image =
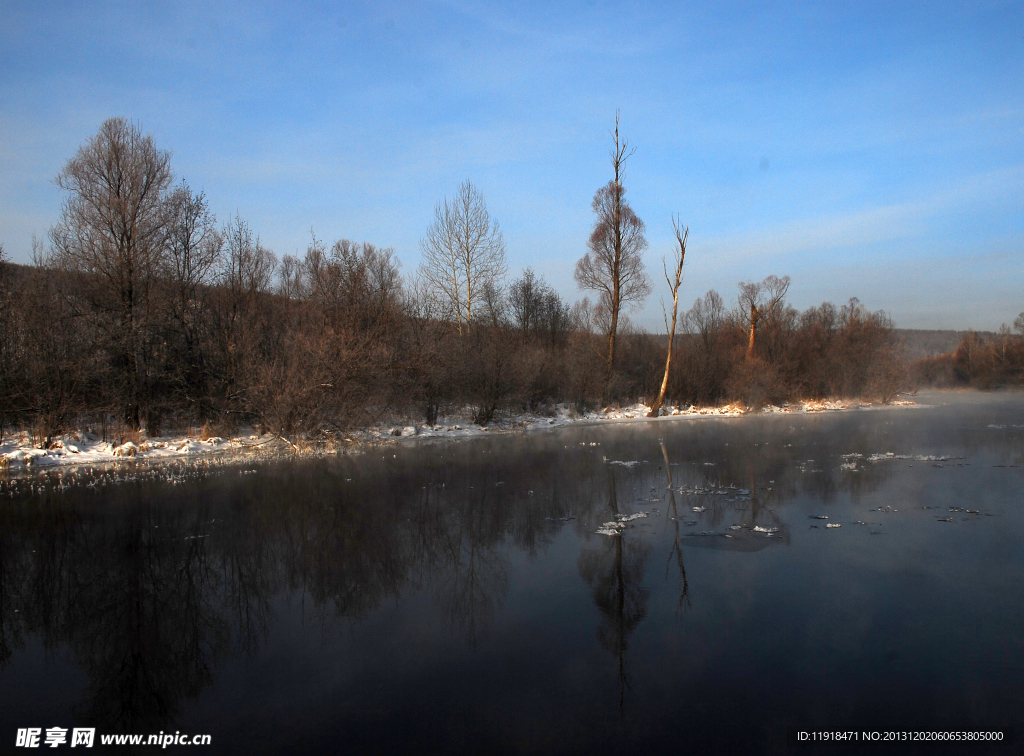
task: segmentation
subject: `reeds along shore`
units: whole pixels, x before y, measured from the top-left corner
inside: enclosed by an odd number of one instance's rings
[[[505,412],[540,411],[553,402],[569,402],[579,410],[646,399],[657,392],[663,376],[667,337],[624,327],[614,367],[609,368],[602,353],[601,313],[585,300],[569,308],[556,293],[529,273],[487,298],[484,314],[460,330],[422,285],[402,280],[392,251],[341,240],[330,251],[313,244],[304,259],[286,258],[281,264],[255,241],[242,220],[227,228],[228,241],[202,281],[185,281],[168,265],[156,266],[128,319],[118,308],[117,292],[98,276],[66,269],[42,255],[33,267],[0,262],[0,421],[5,429],[29,429],[41,445],[67,430],[88,425],[156,433],[205,424],[225,436],[242,422],[284,436],[328,434],[373,422],[386,412],[401,412],[430,424],[449,408],[472,406],[475,422],[486,423]],[[756,347],[751,355],[743,312],[727,309],[718,293],[709,292],[682,316],[683,334],[677,335],[666,398],[673,403],[707,405],[736,401],[750,407],[799,399],[867,397],[886,401],[907,387],[908,369],[888,318],[866,311],[855,299],[840,308],[827,303],[801,312],[784,306],[758,327]]]

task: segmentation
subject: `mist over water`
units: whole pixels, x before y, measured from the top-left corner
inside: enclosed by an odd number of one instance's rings
[[[813,729],[1017,729],[1024,706],[1024,395],[960,393],[919,396],[922,407],[811,414],[593,425],[461,441],[388,446],[359,455],[262,464],[253,475],[232,468],[175,486],[142,479],[96,492],[82,487],[0,502],[0,741],[12,747],[17,727],[96,727],[99,733],[210,732],[209,753],[312,752],[634,752],[638,749],[784,751],[787,725]],[[636,513],[616,537],[594,532]]]

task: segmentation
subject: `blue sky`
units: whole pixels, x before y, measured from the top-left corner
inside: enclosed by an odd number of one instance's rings
[[[627,197],[648,226],[648,269],[660,279],[661,257],[671,250],[673,212],[692,228],[682,300],[688,303],[712,287],[733,303],[738,281],[790,274],[790,300],[797,308],[857,296],[868,308],[887,310],[901,327],[994,329],[1024,310],[1024,8],[1021,2],[915,3],[529,3],[525,2],[221,3],[0,2],[0,242],[14,261],[28,261],[33,232],[42,238],[59,217],[62,195],[51,180],[104,119],[117,115],[133,119],[173,156],[174,173],[207,194],[221,222],[239,213],[277,254],[303,254],[311,229],[328,241],[344,237],[394,247],[408,274],[419,265],[419,240],[432,219],[434,205],[468,177],[482,190],[505,235],[512,274],[529,264],[571,300],[580,297],[571,275],[592,227],[591,197],[610,177],[608,131],[619,108],[622,131],[637,150],[627,165]],[[635,320],[650,328],[660,328],[663,281]]]

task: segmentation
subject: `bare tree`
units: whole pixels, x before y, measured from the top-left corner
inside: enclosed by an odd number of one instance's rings
[[[169,310],[173,319],[176,347],[181,353],[173,356],[172,369],[178,374],[180,387],[187,401],[199,410],[199,416],[204,420],[208,409],[205,405],[207,394],[207,368],[203,345],[203,331],[207,317],[206,288],[213,283],[223,246],[223,237],[218,233],[216,222],[203,192],[194,193],[183,181],[167,198],[168,230],[165,260],[169,285]]]
[[[277,264],[276,256],[263,246],[248,224],[239,215],[221,231],[225,245],[217,275],[219,307],[218,312],[217,334],[222,364],[220,370],[227,400],[233,402],[240,398],[246,378],[243,368],[255,358],[261,330],[266,319],[260,309],[260,299],[270,290]]]
[[[421,277],[440,293],[451,309],[451,316],[456,320],[460,334],[472,321],[474,307],[478,305],[488,287],[496,287],[506,271],[505,245],[498,223],[491,219],[482,194],[468,179],[460,187],[455,197],[450,202],[447,198],[435,206],[435,218],[421,242],[423,261],[421,268]]]
[[[663,379],[658,395],[651,407],[648,417],[657,417],[663,403],[669,379],[677,321],[678,305],[678,292],[681,285],[688,233],[688,227],[682,227],[678,219],[673,218],[672,223],[675,235],[677,246],[674,250],[674,276],[670,279],[666,262],[663,257],[663,268],[665,279],[673,296],[673,313],[670,326],[663,306],[663,311],[668,339],[667,354]]]
[[[625,189],[622,184],[624,162],[636,151],[629,149],[627,141],[619,137],[619,117],[617,112],[613,135],[614,145],[610,153],[614,179],[596,192],[591,206],[597,217],[588,244],[589,252],[577,262],[574,276],[580,289],[598,291],[598,307],[606,311],[608,348],[606,358],[609,367],[613,366],[620,310],[624,304],[638,306],[649,294],[652,289],[643,264],[642,253],[648,247],[644,235],[645,225],[624,199]]]
[[[749,335],[747,354],[747,359],[753,358],[754,354],[757,327],[766,319],[777,313],[781,308],[790,284],[789,276],[778,277],[771,274],[761,282],[740,282],[739,305],[742,315],[747,321],[747,328]]]
[[[538,280],[532,268],[527,267],[520,278],[515,280],[509,288],[508,300],[514,326],[524,335],[537,328],[542,315],[544,299],[547,287],[542,278]]]
[[[97,134],[81,147],[56,178],[57,185],[70,193],[63,204],[61,222],[50,231],[58,263],[67,269],[86,274],[90,303],[105,334],[113,362],[120,367],[124,393],[124,420],[130,426],[138,429],[146,379],[144,350],[149,322],[149,298],[158,262],[164,248],[167,217],[163,200],[172,181],[169,153],[157,149],[152,139],[127,119],[115,118],[105,121]]]

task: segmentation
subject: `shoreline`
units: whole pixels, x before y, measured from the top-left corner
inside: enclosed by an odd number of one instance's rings
[[[347,433],[341,438],[329,441],[290,440],[273,434],[256,435],[253,429],[229,439],[213,435],[205,439],[188,435],[174,436],[166,435],[136,443],[131,441],[119,445],[103,441],[90,431],[76,431],[62,435],[45,450],[33,446],[28,432],[22,431],[0,441],[0,471],[21,474],[38,471],[144,462],[170,463],[214,459],[246,460],[356,453],[367,447],[424,441],[451,440],[573,426],[633,422],[661,422],[681,419],[738,417],[779,414],[815,414],[846,411],[928,406],[909,400],[895,401],[887,405],[859,400],[820,400],[767,406],[753,412],[734,404],[717,407],[666,407],[656,419],[647,417],[650,408],[642,404],[578,414],[565,405],[558,405],[552,416],[526,413],[494,421],[481,427],[469,420],[447,417],[436,425],[402,424],[403,418]]]

